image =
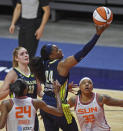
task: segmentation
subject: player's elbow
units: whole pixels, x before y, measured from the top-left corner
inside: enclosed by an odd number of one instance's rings
[[[47,6],[46,9],[47,12],[50,13],[50,6]]]

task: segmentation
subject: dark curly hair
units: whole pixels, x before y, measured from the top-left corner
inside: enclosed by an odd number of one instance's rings
[[[23,95],[24,91],[28,86],[26,82],[22,79],[17,79],[14,83],[10,84],[10,92],[14,93],[16,96],[20,96],[19,97],[24,95],[24,93]]]
[[[35,78],[39,80],[43,83],[45,82],[45,77],[44,66],[43,62],[44,64],[44,62],[41,57],[35,57],[31,59],[30,62],[29,66],[32,74],[34,74]]]

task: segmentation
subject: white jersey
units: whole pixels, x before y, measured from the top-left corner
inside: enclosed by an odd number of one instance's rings
[[[11,99],[13,103],[13,106],[11,110],[8,114],[7,123],[6,128],[7,126],[7,131],[34,131],[34,127],[35,119],[36,111],[32,103],[32,98],[28,97],[24,97],[26,98],[22,98],[16,99],[18,98],[13,98]]]
[[[103,107],[100,106],[97,101],[97,94],[95,94],[97,93],[93,94],[93,98],[90,103],[84,104],[80,102],[80,99],[78,95],[77,97],[76,106],[75,111],[76,109],[76,114],[80,125],[81,131],[110,131],[110,128],[105,119],[104,111]]]

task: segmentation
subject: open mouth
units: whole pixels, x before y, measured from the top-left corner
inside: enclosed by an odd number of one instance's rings
[[[28,61],[30,59],[27,58],[24,60]]]
[[[86,87],[85,90],[90,90],[89,87]]]

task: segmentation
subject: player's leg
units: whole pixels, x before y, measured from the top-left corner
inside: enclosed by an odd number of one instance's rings
[[[39,131],[39,123],[37,114],[36,113],[35,122],[34,131]]]
[[[65,117],[62,117],[61,120],[59,120],[61,124],[60,127],[63,131],[78,131],[78,126],[74,117],[72,117],[72,123],[70,124],[68,124]]]
[[[45,131],[59,131],[59,128],[56,123],[56,117],[47,113],[43,112],[45,111],[40,110],[40,113],[43,119],[44,127],[45,127]]]

